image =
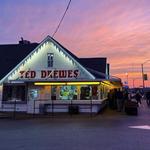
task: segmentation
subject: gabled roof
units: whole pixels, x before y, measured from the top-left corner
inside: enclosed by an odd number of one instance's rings
[[[37,43],[32,43],[30,44],[16,44],[0,45],[0,52],[1,56],[0,63],[0,79],[1,79],[5,76],[14,68],[26,57],[36,48],[40,45]],[[54,41],[59,46],[67,53],[76,61],[82,66],[86,68],[88,72],[89,72],[94,76],[97,78],[104,78],[104,76],[101,76],[92,70],[95,70],[99,72],[105,73],[106,67],[106,58],[79,58],[72,53],[58,42],[54,39],[49,36],[46,38],[48,38]],[[44,39],[41,43],[44,41],[45,41]]]
[[[61,44],[53,38],[52,39],[61,47],[70,55],[72,56],[70,57],[72,57],[77,61],[79,61],[79,58],[76,56],[66,48]]]
[[[99,79],[103,79],[106,78],[106,58],[99,58],[101,57],[93,58],[79,58],[76,56],[71,52],[63,46],[57,41],[54,39],[53,39],[57,44],[64,48],[66,52],[70,54],[73,58],[81,64],[92,74],[97,78]],[[97,73],[98,72],[100,73]]]

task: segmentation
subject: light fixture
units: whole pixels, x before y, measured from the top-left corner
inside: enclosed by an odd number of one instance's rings
[[[98,85],[101,83],[99,82],[35,82],[34,85]]]
[[[99,85],[101,83],[99,82],[67,82],[67,85]]]
[[[64,82],[35,82],[34,85],[66,85],[66,83]]]

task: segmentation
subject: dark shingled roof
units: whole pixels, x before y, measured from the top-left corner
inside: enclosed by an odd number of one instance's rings
[[[6,75],[17,65],[33,50],[39,45],[36,43],[32,43],[34,44],[12,44],[4,45],[0,45],[0,57],[1,55],[0,60],[0,79],[1,79]]]
[[[84,65],[85,67],[90,68],[97,71],[105,74],[106,72],[106,58],[80,58],[80,63]]]
[[[0,62],[0,79],[1,79],[6,75],[15,67],[31,52],[40,44],[36,43],[31,43],[29,44],[16,44],[0,45],[0,53],[1,57]],[[76,56],[54,39],[53,40],[61,47],[77,61],[86,68],[87,68],[87,70],[97,78],[104,78],[104,76],[102,76],[93,71],[93,70],[104,73],[105,75],[106,67],[106,58],[79,58]]]
[[[101,79],[105,78],[105,75],[102,74],[106,74],[106,58],[80,58],[80,62],[84,67],[88,69],[88,71],[89,71],[97,78],[103,78]],[[97,73],[100,72],[101,74],[101,75]]]

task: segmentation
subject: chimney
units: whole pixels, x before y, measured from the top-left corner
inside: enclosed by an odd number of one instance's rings
[[[19,42],[19,44],[30,44],[30,41],[24,40],[22,36],[21,39]]]

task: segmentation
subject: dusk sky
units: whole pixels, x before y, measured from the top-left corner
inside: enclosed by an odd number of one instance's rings
[[[127,75],[124,73],[128,73],[128,80],[131,87],[134,86],[138,86],[142,85],[141,68],[141,63],[142,63],[150,59],[150,0],[72,0],[70,7],[60,28],[54,38],[76,55],[80,57],[107,57],[111,67],[111,74],[120,77],[125,81],[127,80]],[[40,42],[48,35],[52,35],[67,5],[69,0],[4,0],[0,2],[0,44],[5,44],[18,43],[21,37],[32,42]],[[150,72],[150,62],[144,63],[144,70],[146,73]],[[146,81],[146,86],[150,85],[149,81]]]

